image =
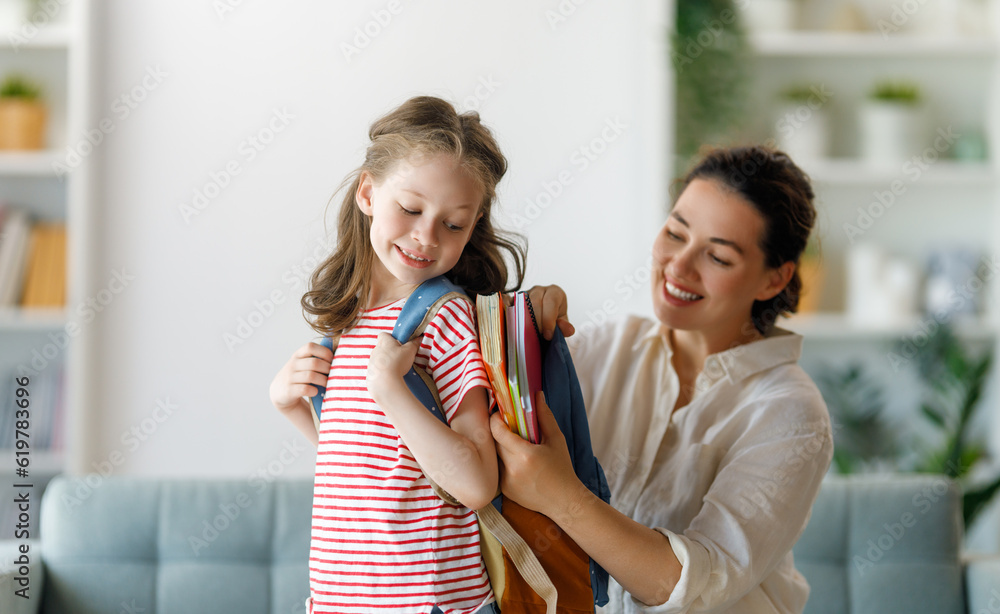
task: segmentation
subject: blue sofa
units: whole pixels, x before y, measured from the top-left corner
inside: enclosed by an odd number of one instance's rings
[[[41,541],[31,546],[30,601],[15,596],[17,568],[7,567],[0,570],[0,613],[95,614],[254,614],[302,614],[308,594],[308,565],[312,482],[305,480],[272,482],[227,480],[159,480],[109,477],[93,488],[76,479],[56,478],[48,485],[40,507]],[[16,560],[15,543],[7,542],[0,561]]]
[[[21,542],[5,542],[0,553],[0,614],[199,614],[302,613],[308,591],[307,570],[312,482],[305,480],[250,484],[244,481],[107,479],[95,490],[74,479],[56,478],[47,489],[41,509],[42,542],[30,542],[29,600],[14,596],[23,571],[15,563]],[[821,490],[809,526],[795,547],[796,564],[812,585],[807,614],[966,613],[1000,612],[1000,558],[990,557],[968,563],[960,556],[961,534],[960,494],[955,484],[936,476],[898,476],[890,478],[828,478]]]

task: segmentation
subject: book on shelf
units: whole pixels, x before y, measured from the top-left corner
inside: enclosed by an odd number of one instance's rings
[[[0,405],[3,409],[0,413],[0,451],[17,449],[18,430],[27,433],[31,452],[54,451],[61,450],[63,445],[63,426],[65,413],[64,402],[64,375],[62,365],[57,363],[50,365],[32,377],[28,388],[30,401],[27,430],[18,428],[17,422],[22,419],[17,413],[19,409],[14,391],[16,384],[17,370],[10,370],[0,386]]]
[[[55,308],[64,306],[66,301],[66,228],[63,222],[35,222],[21,209],[10,208],[6,210],[0,205],[0,289],[0,307],[45,308]]]
[[[532,443],[539,443],[539,433],[534,399],[536,394],[541,388],[541,353],[538,329],[527,293],[519,292],[514,296],[513,305],[506,306],[501,293],[477,296],[477,314],[480,343],[488,375],[501,416],[509,429]]]

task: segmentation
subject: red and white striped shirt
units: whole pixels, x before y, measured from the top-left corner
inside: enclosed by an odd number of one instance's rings
[[[379,332],[391,333],[405,298],[388,305],[365,311],[357,325],[341,337],[334,357],[323,404],[315,478],[310,565],[311,613],[353,614],[362,612],[427,613],[436,605],[446,613],[472,613],[494,599],[481,556],[477,518],[471,509],[446,503],[437,496],[403,440],[369,394],[366,383],[367,366]],[[454,299],[444,304],[426,329],[414,363],[428,371],[436,383],[447,420],[451,420],[466,393],[476,386],[489,387],[475,331],[474,308],[467,299]]]

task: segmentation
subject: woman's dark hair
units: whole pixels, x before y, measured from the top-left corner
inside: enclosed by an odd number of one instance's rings
[[[796,270],[785,288],[769,301],[754,301],[751,314],[754,326],[763,334],[772,328],[777,317],[784,313],[795,313],[803,286],[798,270],[799,259],[805,249],[816,219],[813,190],[809,178],[784,152],[764,146],[747,146],[711,150],[685,177],[682,183],[684,189],[695,179],[710,179],[733,190],[758,211],[764,220],[764,231],[760,239],[760,247],[765,256],[765,265],[769,268],[776,268],[787,262],[795,262]]]

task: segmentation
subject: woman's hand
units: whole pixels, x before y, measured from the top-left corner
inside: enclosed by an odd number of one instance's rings
[[[391,334],[383,332],[378,335],[377,341],[371,355],[367,372],[367,387],[374,400],[378,403],[381,393],[385,392],[387,387],[396,384],[403,385],[403,377],[412,367],[420,345],[421,337],[417,337],[404,344],[400,344]]]
[[[547,340],[551,340],[555,327],[558,325],[564,336],[569,337],[575,333],[575,327],[567,320],[567,298],[565,293],[559,286],[550,285],[548,286],[535,286],[528,290],[528,294],[537,321],[540,327],[542,336]]]
[[[310,342],[297,349],[289,360],[276,375],[270,385],[270,400],[279,411],[286,414],[299,405],[303,397],[310,397],[317,394],[319,387],[324,387],[327,383],[333,357],[333,351],[319,344]],[[334,338],[334,347],[339,343],[339,338]]]
[[[497,411],[492,415],[490,425],[501,463],[500,482],[502,493],[527,508],[542,513],[559,522],[559,516],[565,513],[575,505],[583,491],[589,492],[576,476],[566,442],[542,392],[536,394],[536,405],[540,434],[540,444],[532,444],[509,430]]]

